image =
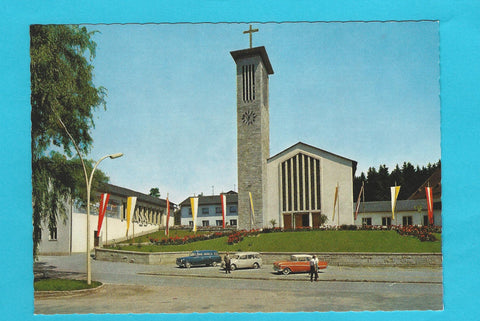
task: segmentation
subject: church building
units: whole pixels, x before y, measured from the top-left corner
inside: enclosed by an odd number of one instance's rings
[[[269,77],[274,71],[264,46],[230,52],[236,64],[237,102],[237,159],[238,181],[238,229],[258,229],[271,226],[273,221],[279,226],[285,228],[308,227],[319,227],[320,215],[327,215],[327,225],[353,224],[353,180],[357,164],[355,161],[300,142],[270,157],[269,134]]]

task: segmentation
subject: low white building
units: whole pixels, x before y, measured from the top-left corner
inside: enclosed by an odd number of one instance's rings
[[[381,226],[395,225],[399,226],[414,225],[426,226],[429,225],[428,218],[428,211],[426,198],[425,187],[428,186],[432,188],[433,202],[433,225],[438,226],[442,226],[441,181],[441,169],[439,168],[406,200],[397,200],[395,211],[395,218],[392,218],[392,214],[391,201],[385,201],[365,202],[360,204],[359,212],[354,224],[357,225],[383,225]],[[356,203],[354,209],[355,212]]]
[[[99,201],[91,205],[90,216],[90,247],[103,245],[116,241],[120,241],[156,231],[166,227],[166,200],[158,198],[110,184],[103,184],[95,194],[95,199]],[[66,218],[58,220],[56,226],[48,228],[48,224],[42,224],[42,231],[39,249],[39,255],[66,255],[78,252],[85,252],[87,239],[86,228],[87,222],[86,207],[76,207],[73,201],[68,200],[66,204]],[[98,206],[101,193],[109,193],[110,197],[99,237],[96,237],[98,226]],[[126,216],[127,198],[133,196],[137,197],[134,215],[127,234],[127,225]],[[170,215],[169,226],[173,226],[174,222],[173,216],[175,204],[170,203]]]
[[[426,199],[419,199],[417,200],[398,200],[395,207],[394,218],[392,218],[392,210],[390,201],[382,201],[361,203],[359,212],[357,218],[354,222],[355,225],[368,225],[385,226],[394,225],[399,226],[416,225],[425,226],[429,225],[428,220],[427,204]],[[434,225],[438,226],[442,226],[441,209],[441,202],[434,202]]]

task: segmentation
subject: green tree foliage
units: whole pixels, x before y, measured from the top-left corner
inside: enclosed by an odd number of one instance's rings
[[[429,163],[428,165],[421,168],[419,166],[415,167],[409,162],[404,162],[401,167],[397,164],[390,174],[386,165],[380,165],[378,169],[370,167],[366,176],[362,171],[361,175],[354,178],[354,185],[353,194],[354,200],[356,203],[363,181],[364,189],[365,201],[386,201],[391,199],[390,187],[396,185],[401,187],[398,198],[399,200],[406,199],[416,191],[437,169],[441,167],[441,161],[434,164]]]
[[[151,196],[155,197],[160,198],[160,194],[161,195],[158,187],[154,187],[156,188],[151,188],[149,194]]]
[[[85,27],[61,25],[32,25],[30,29],[31,87],[31,119],[32,123],[31,136],[32,166],[33,235],[34,245],[33,253],[36,257],[42,222],[47,222],[50,227],[55,227],[59,218],[65,218],[63,202],[71,196],[81,202],[86,200],[86,190],[84,172],[79,158],[70,159],[75,152],[72,137],[81,153],[86,155],[93,141],[89,131],[94,126],[93,113],[100,106],[106,107],[104,99],[106,92],[103,87],[94,87],[92,79],[93,67],[91,63],[95,55],[96,44],[90,38],[92,34]],[[101,171],[96,171],[94,187],[101,181],[109,181]],[[92,169],[92,161],[84,160],[87,171]],[[58,120],[61,119],[71,135],[71,139]],[[64,151],[66,157],[56,150]]]

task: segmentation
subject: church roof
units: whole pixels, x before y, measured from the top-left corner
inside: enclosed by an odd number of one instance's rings
[[[377,212],[386,213],[391,213],[392,208],[391,201],[373,201],[369,202],[361,202],[359,213],[363,213],[364,211],[367,213],[373,213]],[[396,212],[409,211],[417,211],[419,205],[423,210],[427,209],[427,204],[426,199],[417,199],[415,200],[397,200],[395,210]],[[441,202],[434,202],[434,209],[441,209]],[[354,202],[353,207],[355,210],[356,204],[358,203]]]
[[[352,162],[353,172],[354,173],[355,173],[357,166],[357,162],[351,159],[323,150],[318,148],[311,145],[306,144],[302,142],[298,142],[273,156],[267,159],[267,162],[273,161],[273,160],[278,158],[285,154],[298,148],[299,149],[305,149],[305,147],[311,149],[313,149],[319,152],[324,153]]]
[[[273,74],[274,72],[268,57],[266,50],[264,46],[260,46],[262,47],[259,47],[244,49],[230,52],[236,63],[238,59],[249,57],[258,56],[262,58],[263,62],[268,73],[269,74]]]

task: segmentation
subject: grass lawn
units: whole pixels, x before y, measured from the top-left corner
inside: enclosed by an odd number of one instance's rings
[[[147,245],[143,246],[135,245],[121,247],[122,250],[153,252],[185,251],[211,249],[221,251],[294,252],[379,252],[402,253],[441,253],[441,234],[434,234],[439,241],[433,242],[422,242],[414,236],[401,236],[395,231],[316,231],[262,233],[257,236],[245,237],[241,242],[231,245],[227,244],[227,237],[201,241],[180,245]]]
[[[95,288],[101,285],[101,283],[93,280],[89,286],[86,281],[82,280],[57,279],[43,279],[34,282],[34,291],[62,291],[79,290],[84,289]]]
[[[156,232],[146,235],[135,237],[133,243],[142,243],[149,242],[149,238],[157,239],[161,240],[162,238],[166,238],[164,229]],[[173,229],[169,231],[169,237],[174,237],[178,236],[182,238],[187,235],[191,235],[193,231],[189,230],[179,230]],[[118,243],[123,244],[128,244],[132,242],[132,238]],[[196,233],[198,234],[197,235],[209,234],[211,232],[200,231]]]

